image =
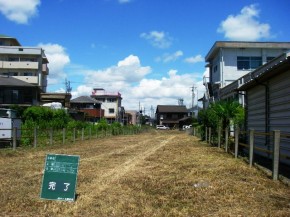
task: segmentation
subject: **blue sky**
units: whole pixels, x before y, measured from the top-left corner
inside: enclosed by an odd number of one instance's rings
[[[195,105],[197,97],[201,97],[204,91],[202,79],[206,72],[204,58],[215,41],[290,41],[289,15],[290,5],[289,0],[279,0],[275,1],[265,0],[250,1],[212,0],[206,1],[194,0],[49,0],[0,0],[0,33],[14,37],[24,46],[39,46],[43,48],[49,60],[50,73],[48,79],[48,92],[63,92],[65,78],[71,82],[73,98],[78,96],[91,94],[92,88],[101,87],[110,92],[119,91],[122,95],[124,108],[137,110],[140,103],[148,112],[152,105],[155,110],[157,104],[170,104],[177,105],[179,97],[184,99],[184,104],[189,108],[192,104],[192,87],[195,86]]]

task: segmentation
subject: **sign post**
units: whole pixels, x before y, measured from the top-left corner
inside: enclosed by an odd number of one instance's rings
[[[71,155],[47,154],[44,169],[44,173],[42,183],[41,193],[40,197],[43,199],[56,200],[70,201],[74,201],[75,199],[76,185],[78,169],[79,161],[79,156]]]

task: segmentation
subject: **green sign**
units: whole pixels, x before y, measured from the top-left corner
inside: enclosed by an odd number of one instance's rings
[[[58,200],[71,201],[75,201],[75,196],[77,176],[78,170],[79,160],[79,156],[68,155],[48,154],[46,158],[44,169],[44,173],[42,182],[41,197],[43,199]]]

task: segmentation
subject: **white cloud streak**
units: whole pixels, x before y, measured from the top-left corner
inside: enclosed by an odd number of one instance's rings
[[[258,21],[260,11],[258,10],[257,5],[253,4],[252,5],[246,6],[241,10],[240,14],[236,15],[237,16],[231,15],[229,15],[226,20],[222,21],[217,31],[220,33],[223,33],[225,38],[227,38],[231,40],[236,40],[241,41],[239,40],[254,41],[271,37],[270,34],[270,25],[265,23],[260,23],[259,19]]]
[[[157,48],[163,49],[168,48],[171,46],[172,42],[173,39],[169,36],[169,34],[162,31],[161,32],[157,31],[152,31],[148,33],[141,33],[140,36],[141,38],[145,39],[153,46]]]
[[[188,63],[194,64],[200,62],[204,62],[204,58],[200,55],[196,55],[196,56],[186,58],[184,61]]]
[[[157,57],[156,60],[158,62],[165,62],[163,63],[173,62],[177,60],[178,58],[179,60],[179,57],[183,56],[183,52],[180,50],[178,51],[174,52],[176,53],[169,54],[167,53],[160,57]]]
[[[40,0],[9,0],[0,0],[0,12],[8,19],[19,24],[27,24],[30,18],[38,14],[37,8],[40,4]]]

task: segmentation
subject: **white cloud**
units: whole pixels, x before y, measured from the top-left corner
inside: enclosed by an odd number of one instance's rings
[[[111,85],[109,86],[116,85],[116,82],[117,83],[122,86],[128,82],[137,82],[139,81],[145,76],[151,72],[151,68],[147,66],[148,67],[142,67],[138,57],[133,55],[129,55],[129,56],[122,60],[118,62],[117,66],[112,66],[103,70],[95,70],[85,71],[85,81],[89,83],[93,81],[95,81],[99,84],[105,85],[106,86]]]
[[[168,70],[167,76],[160,79],[147,79],[145,78],[140,81],[139,85],[130,88],[131,91],[125,91],[124,100],[126,95],[126,101],[125,103],[128,107],[136,101],[140,100],[147,109],[152,105],[156,110],[156,105],[177,105],[180,98],[184,99],[184,103],[187,107],[191,107],[192,103],[192,93],[191,88],[194,84],[196,87],[199,83],[198,81],[202,78],[195,77],[193,73],[179,74],[177,70]],[[205,92],[202,90],[203,86],[201,81],[202,86],[198,86],[201,92]],[[196,105],[197,98],[196,96],[195,101]]]
[[[49,43],[47,44],[39,44],[38,47],[40,47],[44,49],[45,54],[47,57],[49,62],[48,67],[49,67],[48,84],[55,84],[60,83],[60,79],[62,82],[66,78],[66,74],[64,71],[65,66],[69,64],[70,63],[70,59],[68,55],[65,50],[65,48],[58,44],[53,44]]]
[[[184,61],[188,63],[190,63],[194,64],[199,62],[203,62],[204,60],[204,59],[201,55],[197,55],[195,56],[186,58]]]
[[[156,61],[159,62],[161,61],[165,63],[170,62],[176,61],[179,57],[183,56],[183,52],[179,50],[172,54],[167,54],[169,53],[164,54],[162,57],[158,57],[157,56]]]
[[[167,75],[159,79],[150,79],[146,77],[151,71],[151,66],[142,66],[139,57],[134,55],[129,55],[129,56],[117,62],[116,65],[100,70],[84,70],[80,72],[85,75],[84,84],[77,86],[79,87],[74,88],[72,94],[73,98],[83,95],[91,95],[93,88],[99,87],[104,89],[109,92],[120,92],[123,98],[122,103],[126,110],[138,110],[140,101],[142,107],[146,108],[146,114],[148,114],[152,105],[155,111],[157,105],[177,105],[179,97],[184,99],[184,105],[190,107],[192,103],[192,95],[191,88],[194,84],[200,90],[199,95],[203,93],[203,85],[200,73],[191,73],[179,74],[178,71],[173,69],[168,71]],[[196,105],[197,96],[194,100]]]
[[[27,24],[29,19],[37,14],[37,8],[40,4],[40,0],[9,0],[0,0],[0,12],[8,19],[14,22],[21,24]]]
[[[257,5],[253,4],[252,5],[244,7],[239,14],[235,16],[233,15],[229,15],[226,20],[222,21],[217,31],[220,33],[224,33],[224,37],[229,39],[232,40],[242,40],[255,41],[264,38],[269,38],[270,36],[270,25],[265,23],[260,23],[259,19],[258,21],[260,11],[257,9]]]
[[[160,32],[156,31],[152,31],[148,33],[142,33],[141,32],[140,37],[146,39],[152,46],[163,49],[168,48],[171,46],[172,42],[173,39],[169,36],[169,34],[162,31]]]

